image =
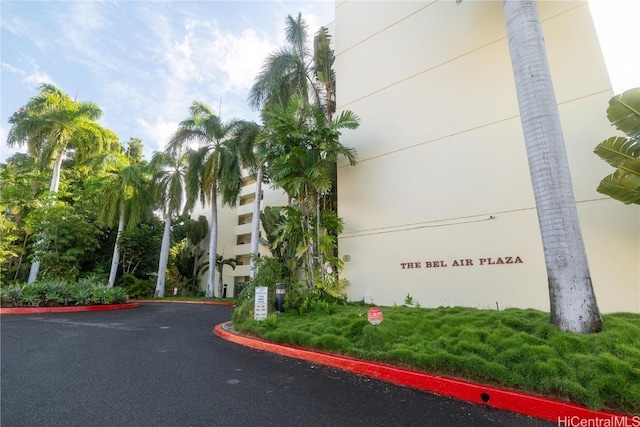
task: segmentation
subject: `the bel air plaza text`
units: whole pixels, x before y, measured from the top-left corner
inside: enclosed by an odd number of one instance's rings
[[[469,258],[464,259],[446,260],[431,260],[423,261],[401,262],[400,265],[401,269],[411,269],[432,268],[455,267],[482,266],[513,264],[523,264],[523,259],[519,256],[504,256],[502,257],[493,257],[469,259]]]

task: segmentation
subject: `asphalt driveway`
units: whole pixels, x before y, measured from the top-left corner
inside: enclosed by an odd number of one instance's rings
[[[129,310],[100,312],[30,315],[3,315],[0,320],[0,423],[3,427],[36,426],[365,426],[549,426],[554,424],[494,409],[463,402],[393,385],[342,371],[240,346],[217,337],[212,332],[214,326],[230,319],[232,308],[223,306],[153,303]]]

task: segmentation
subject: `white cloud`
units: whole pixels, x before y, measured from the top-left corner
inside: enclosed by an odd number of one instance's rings
[[[39,26],[29,22],[26,22],[16,17],[4,19],[4,17],[9,15],[9,11],[5,10],[8,6],[6,5],[2,5],[3,10],[2,29],[8,31],[12,34],[21,38],[25,38],[31,41],[39,50],[44,52],[50,48],[51,40],[47,36],[43,29]]]
[[[33,68],[30,74],[25,76],[22,81],[34,87],[35,87],[43,83],[55,84],[53,78],[46,73],[41,71],[39,65],[33,59],[29,62]]]
[[[110,3],[91,1],[74,1],[63,3],[69,7],[59,7],[55,9],[54,22],[61,30],[57,39],[58,50],[74,61],[84,65],[97,75],[105,75],[106,72],[121,69],[120,57],[110,50],[114,36],[109,32],[114,30],[113,23],[106,18],[110,7],[115,7]]]
[[[5,162],[7,158],[11,157],[13,155],[17,152],[16,147],[9,148],[6,143],[8,135],[8,130],[2,126],[0,126],[0,141],[2,141],[2,147],[0,159],[0,162]]]
[[[152,122],[151,122],[143,118],[136,119],[137,124],[140,126],[143,134],[141,137],[145,145],[145,149],[151,152],[156,151],[160,151],[164,149],[168,141],[175,132],[178,126],[178,122],[167,120],[162,117],[158,117]]]
[[[238,90],[245,91],[249,89],[253,83],[255,78],[268,54],[277,47],[271,44],[268,40],[260,38],[253,29],[247,29],[238,37],[230,33],[217,32],[213,50],[216,60],[216,64],[225,74],[227,78],[224,86],[225,91]]]
[[[24,70],[18,68],[11,65],[11,64],[4,62],[1,63],[1,68],[13,74],[25,75],[23,74],[25,74]]]

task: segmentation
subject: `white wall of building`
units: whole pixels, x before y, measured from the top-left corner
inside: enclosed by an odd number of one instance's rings
[[[457,305],[486,308],[527,307],[549,309],[546,275],[502,13],[502,2],[465,1],[458,5],[452,1],[355,1],[336,2],[335,38],[338,109],[350,109],[361,117],[361,128],[343,133],[342,143],[358,150],[359,165],[339,168],[339,215],[345,219],[345,229],[339,240],[340,255],[348,257],[343,276],[351,282],[347,290],[350,299],[372,301],[380,305],[402,304],[407,293],[423,306]],[[603,312],[640,311],[640,207],[626,206],[594,191],[600,180],[613,170],[592,152],[600,141],[617,133],[605,116],[608,100],[613,94],[586,2],[543,1],[539,5],[585,243],[598,302]]]

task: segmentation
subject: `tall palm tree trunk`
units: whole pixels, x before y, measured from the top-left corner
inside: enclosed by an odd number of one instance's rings
[[[261,197],[262,192],[263,168],[259,167],[257,171],[256,178],[255,197],[252,221],[251,236],[250,261],[250,278],[253,279],[256,274],[256,258],[258,255],[259,246],[260,228]]]
[[[58,191],[60,179],[61,169],[64,151],[60,151],[57,155],[54,163],[52,176],[50,184],[50,188],[49,191],[52,192],[57,193]]]
[[[217,209],[217,193],[215,189],[212,191],[211,206],[211,221],[210,219],[211,229],[209,247],[209,264],[206,297],[211,298],[215,297],[215,283],[216,261],[217,247],[218,225],[217,216],[218,218]]]
[[[28,278],[28,283],[30,284],[36,281],[39,271],[40,266],[40,262],[36,260],[37,261],[33,261],[30,267],[30,270]]]
[[[57,155],[54,164],[50,186],[49,191],[52,193],[56,193],[58,192],[60,177],[62,163],[64,151],[60,151]],[[30,271],[28,279],[28,284],[35,282],[39,273],[40,264],[40,260],[35,260],[30,267]]]
[[[125,202],[121,200],[120,205],[120,216],[118,225],[118,229],[112,259],[110,273],[108,283],[108,287],[112,287],[115,285],[115,281],[119,265],[120,256],[119,247],[119,239],[124,229],[125,223]]]
[[[18,261],[15,274],[14,276],[14,280],[17,280],[19,275],[24,255],[28,240],[28,234],[25,233],[25,237],[24,237],[22,246],[22,250],[18,259]]]
[[[198,273],[198,265],[200,258],[200,251],[199,242],[194,251],[194,260],[192,278],[191,288],[192,292],[196,293],[197,289],[197,283],[196,285]]]
[[[586,253],[582,237],[557,105],[548,64],[545,43],[535,1],[529,0],[503,0],[504,15],[528,160],[540,227],[548,279],[550,300],[551,322],[563,331],[582,333],[599,332],[603,326],[592,285]]]
[[[165,214],[165,225],[163,234],[161,250],[158,268],[158,273],[156,286],[154,294],[154,298],[164,298],[166,273],[170,245],[171,223],[171,214]]]

